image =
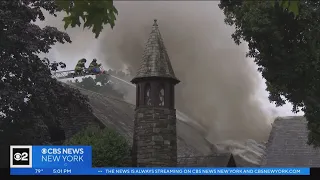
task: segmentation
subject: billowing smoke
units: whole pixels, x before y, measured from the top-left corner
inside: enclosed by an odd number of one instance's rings
[[[223,23],[224,16],[221,10],[217,7],[218,2],[181,1],[173,2],[161,2],[157,1],[149,2],[129,2],[117,1],[115,4],[119,12],[115,27],[112,31],[109,26],[105,28],[98,40],[93,40],[93,35],[90,31],[86,32],[79,28],[68,31],[73,41],[73,45],[60,45],[55,48],[60,53],[64,52],[64,56],[72,59],[73,66],[76,60],[84,56],[91,58],[97,57],[104,65],[114,69],[122,69],[126,67],[134,74],[139,65],[145,43],[151,30],[154,18],[158,19],[158,24],[177,77],[182,81],[177,85],[176,96],[177,109],[185,113],[204,127],[208,138],[213,143],[226,140],[237,140],[254,139],[258,141],[266,140],[270,129],[270,117],[263,109],[256,92],[259,85],[259,75],[252,60],[245,57],[246,45],[236,46],[230,36],[234,30]],[[51,19],[49,25],[59,22],[62,28],[61,19]]]
[[[245,58],[246,46],[236,46],[230,37],[233,29],[224,24],[222,11],[217,6],[217,2],[116,2],[119,12],[119,16],[114,30],[106,32],[100,42],[100,52],[105,52],[107,63],[110,67],[120,68],[126,63],[134,72],[138,67],[143,51],[145,42],[148,38],[154,18],[158,19],[158,24],[176,74],[181,81],[177,88],[176,98],[177,109],[186,113],[205,127],[208,133],[208,139],[215,141],[230,139],[241,140],[251,138],[264,141],[268,135],[269,127],[269,116],[261,109],[261,105],[255,95],[258,84],[258,75],[251,59]]]

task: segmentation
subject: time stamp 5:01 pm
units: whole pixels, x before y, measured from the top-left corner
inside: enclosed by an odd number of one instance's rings
[[[68,174],[72,173],[72,170],[70,169],[52,169],[52,173],[55,174]],[[35,174],[40,174],[45,170],[42,169],[35,169]]]
[[[53,173],[56,174],[70,174],[72,172],[71,169],[53,169]]]

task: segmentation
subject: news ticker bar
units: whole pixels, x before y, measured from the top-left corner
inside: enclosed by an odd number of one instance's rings
[[[10,175],[310,175],[310,168],[10,168]]]
[[[314,173],[314,169],[306,168],[232,168],[158,168],[92,168],[92,148],[89,146],[47,146],[15,145],[10,147],[10,174],[13,175],[310,175],[310,169],[313,175]],[[318,170],[315,172],[318,174]]]

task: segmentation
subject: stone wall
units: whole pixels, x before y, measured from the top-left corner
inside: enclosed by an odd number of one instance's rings
[[[136,110],[135,118],[134,127],[135,125],[134,132],[133,157],[133,163],[140,167],[147,167],[158,166],[156,167],[166,166],[173,167],[177,165],[177,147],[176,124],[176,114],[175,110],[171,110],[166,108],[154,107],[155,108],[145,107],[141,107]]]
[[[178,162],[177,166],[180,167],[210,167],[211,162],[210,161],[207,157],[180,157],[176,160],[178,160]]]
[[[219,154],[204,156],[181,156],[177,158],[177,167],[243,167],[235,161],[234,157],[229,153],[223,153]],[[132,165],[132,163],[131,159],[127,159],[123,162],[125,163],[121,166],[127,166],[127,167]]]

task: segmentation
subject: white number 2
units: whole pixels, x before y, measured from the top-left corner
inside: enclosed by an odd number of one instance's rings
[[[28,161],[28,153],[24,152],[21,154],[21,161]]]

